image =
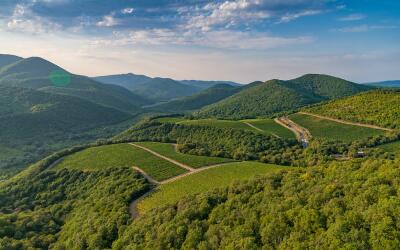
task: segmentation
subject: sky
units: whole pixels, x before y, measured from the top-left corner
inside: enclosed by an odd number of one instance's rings
[[[0,53],[18,55],[23,57],[38,56],[43,57],[74,73],[92,76],[125,73],[145,74],[151,76],[170,77],[176,79],[226,80],[247,83],[258,80],[281,79],[291,79],[307,73],[320,73],[333,75],[357,82],[366,82],[383,80],[400,79],[400,0],[221,0],[23,0],[0,0]]]

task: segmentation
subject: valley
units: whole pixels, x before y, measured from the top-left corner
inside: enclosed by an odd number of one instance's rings
[[[397,127],[397,110],[400,100],[398,90],[376,89],[331,76],[310,74],[290,80],[273,80],[241,86],[232,82],[206,81],[184,81],[130,74],[89,78],[72,74],[43,59],[7,57],[1,61],[4,65],[0,71],[0,139],[0,156],[3,179],[0,183],[0,226],[0,249],[124,249],[128,246],[134,249],[180,249],[205,243],[209,249],[230,248],[230,242],[251,240],[241,249],[259,249],[262,245],[295,247],[296,243],[305,247],[317,244],[314,238],[300,239],[293,236],[306,230],[320,242],[332,227],[328,220],[339,228],[342,218],[351,218],[337,203],[346,204],[346,208],[376,233],[382,235],[380,220],[371,217],[366,211],[384,212],[375,206],[395,206],[389,202],[398,196],[392,191],[399,153],[400,132]],[[71,81],[65,86],[55,86],[48,77],[55,70],[62,71]],[[366,202],[361,189],[371,193],[372,201]],[[328,237],[336,239],[348,234],[347,230]],[[225,236],[215,243],[212,237],[221,233]],[[361,223],[357,220],[349,226],[353,231]],[[376,186],[369,183],[379,183],[380,193],[374,191]],[[270,241],[275,233],[280,241]],[[367,233],[365,237],[371,241],[373,235]],[[366,240],[350,240],[362,244]]]

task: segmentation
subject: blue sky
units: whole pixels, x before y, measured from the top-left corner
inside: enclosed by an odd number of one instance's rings
[[[180,79],[231,80],[247,83],[256,80],[267,80],[273,78],[288,79],[307,73],[327,73],[358,82],[393,79],[400,79],[400,0],[356,0],[352,1],[338,0],[228,0],[221,1],[193,0],[21,0],[0,0],[0,53],[16,54],[22,56],[42,56],[75,73],[90,75],[100,75],[129,72]]]

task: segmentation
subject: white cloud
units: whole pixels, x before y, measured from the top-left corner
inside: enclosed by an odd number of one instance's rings
[[[199,29],[203,31],[207,31],[211,30],[213,26],[223,25],[224,26],[232,26],[237,24],[241,22],[250,22],[255,20],[264,19],[271,16],[266,11],[256,10],[252,7],[262,4],[262,0],[235,0],[233,1],[226,1],[222,3],[211,3],[206,5],[197,13],[191,16],[190,17],[186,25],[186,29]]]
[[[115,32],[113,37],[106,39],[97,39],[90,43],[94,46],[111,46],[142,45],[186,45],[218,49],[231,49],[254,50],[262,50],[295,45],[309,43],[313,41],[313,39],[309,37],[295,37],[291,38],[272,36],[262,33],[257,32],[253,33],[226,30],[222,31],[196,32],[190,31],[178,31],[166,29],[154,29],[150,30],[132,31],[128,33]]]
[[[121,13],[124,14],[132,14],[133,13],[135,9],[133,8],[125,8],[121,10]]]
[[[110,27],[115,26],[121,23],[120,22],[120,21],[114,17],[115,13],[111,13],[111,14],[104,16],[103,16],[102,20],[96,23],[97,26],[102,27]]]
[[[34,14],[28,5],[17,4],[15,7],[12,15],[7,22],[7,30],[12,31],[18,31],[31,33],[36,34],[41,33],[45,33],[58,31],[62,26],[47,19]]]
[[[347,27],[336,29],[336,31],[347,33],[356,33],[367,32],[376,30],[389,29],[393,29],[397,28],[397,26],[379,25],[358,25],[360,26],[355,26]]]
[[[350,15],[339,18],[340,21],[355,21],[365,19],[365,15],[359,14],[350,14]]]
[[[305,11],[294,13],[288,13],[281,17],[279,22],[277,23],[284,23],[289,22],[304,16],[310,16],[319,14],[323,11],[317,10],[305,10]]]

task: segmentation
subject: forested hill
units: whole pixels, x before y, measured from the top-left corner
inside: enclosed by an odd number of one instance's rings
[[[400,129],[400,90],[373,90],[353,96],[337,100],[332,101],[322,105],[318,105],[304,110],[305,111],[331,117],[344,120],[369,124],[390,128]]]
[[[79,97],[96,103],[133,113],[140,111],[139,107],[148,103],[147,99],[132,93],[126,89],[118,86],[103,84],[84,76],[75,75],[48,61],[42,58],[35,57],[19,60],[0,69],[0,86],[9,86],[31,88],[53,93],[57,93]]]
[[[289,81],[273,80],[262,83],[255,83],[245,88],[240,92],[217,103],[205,107],[195,114],[195,116],[202,117],[212,117],[234,119],[249,118],[259,116],[270,115],[284,111],[288,111],[296,109],[303,106],[335,98],[347,96],[370,89],[370,87],[360,85],[338,78],[330,76],[310,74]]]
[[[180,112],[185,111],[196,110],[201,108],[207,105],[215,103],[232,95],[240,91],[240,87],[234,87],[230,85],[226,84],[218,84],[191,96],[181,98],[153,107],[153,109],[163,111]]]
[[[103,136],[110,136],[112,129],[105,129],[105,126],[113,125],[117,128],[116,124],[123,122],[130,118],[130,114],[118,110],[93,103],[77,97],[48,93],[27,88],[7,87],[0,87],[0,177],[3,172],[14,172],[19,169],[55,150],[78,143],[94,140]]]

